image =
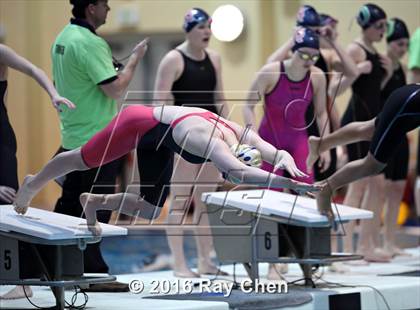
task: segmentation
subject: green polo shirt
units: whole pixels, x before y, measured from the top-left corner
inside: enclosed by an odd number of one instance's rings
[[[98,84],[112,78],[117,75],[112,62],[112,55],[109,46],[103,39],[84,27],[72,24],[68,24],[56,38],[51,50],[54,83],[60,95],[69,99],[76,105],[76,109],[72,110],[64,106],[60,114],[62,147],[66,149],[74,149],[83,145],[96,133],[105,127],[117,113],[116,101],[105,95]]]
[[[415,32],[412,36],[410,40],[409,49],[409,58],[408,67],[409,69],[413,69],[415,68],[420,69],[420,27],[418,27]]]

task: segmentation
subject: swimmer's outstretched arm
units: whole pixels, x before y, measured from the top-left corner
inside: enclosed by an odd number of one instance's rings
[[[254,146],[261,152],[262,158],[265,162],[269,163],[274,166],[274,172],[278,169],[283,169],[287,171],[293,177],[303,177],[307,175],[298,169],[292,156],[286,151],[277,149],[269,143],[264,140],[256,133],[252,130],[248,130],[245,132],[244,130],[244,138],[242,142],[250,145]]]
[[[223,172],[227,175],[227,179],[232,181],[236,184],[245,184],[254,185],[272,188],[288,188],[300,192],[306,192],[319,191],[322,187],[322,185],[313,185],[297,181],[270,173],[258,168],[248,166],[239,161],[236,157],[232,155],[229,148],[224,141],[218,139],[214,139],[211,143],[211,152],[209,158],[221,172]]]
[[[37,67],[29,61],[16,53],[16,52],[7,46],[0,43],[0,63],[12,68],[25,74],[31,77],[38,82],[38,83],[48,94],[54,107],[59,111],[61,111],[60,104],[66,105],[69,109],[74,109],[75,105],[69,100],[65,98],[60,96],[52,83],[47,76],[44,71]]]

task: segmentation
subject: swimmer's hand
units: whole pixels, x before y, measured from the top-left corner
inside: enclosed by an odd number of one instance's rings
[[[331,163],[331,156],[329,151],[328,151],[321,153],[319,156],[318,166],[320,170],[321,173],[325,172],[329,167]]]
[[[7,203],[12,203],[16,197],[16,190],[10,187],[6,186],[0,186],[0,200],[1,200]]]
[[[324,186],[323,184],[310,184],[302,182],[294,181],[296,180],[291,180],[292,184],[293,185],[289,188],[299,193],[300,194],[305,194],[312,197],[316,197],[310,192],[318,192],[322,190]]]
[[[139,58],[143,58],[148,48],[149,37],[148,39],[148,37],[144,39],[135,46],[132,53],[136,55]]]
[[[373,65],[372,64],[370,61],[366,60],[367,61],[363,61],[357,64],[357,68],[359,72],[359,74],[369,74],[372,70]]]
[[[274,172],[280,169],[286,170],[291,176],[292,177],[308,177],[308,175],[307,175],[298,169],[292,156],[287,152],[283,150],[279,150],[277,154],[276,162],[274,166]]]
[[[62,104],[66,106],[70,109],[75,109],[76,107],[76,105],[72,102],[69,100],[65,98],[60,96],[57,93],[57,95],[52,97],[51,100],[52,103],[54,107],[58,112],[62,112],[62,110],[60,106]]]
[[[319,34],[319,39],[324,41],[332,47],[334,47],[335,41],[333,37],[333,34],[334,32],[331,26],[330,25],[326,25],[322,27],[316,32]]]

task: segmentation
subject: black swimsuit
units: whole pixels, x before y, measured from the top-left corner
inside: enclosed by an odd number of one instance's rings
[[[365,51],[366,56],[366,60],[372,62],[372,69],[370,73],[360,75],[352,85],[352,96],[342,119],[342,126],[355,121],[366,121],[375,118],[381,110],[381,82],[385,72],[381,65],[379,55],[370,52],[360,44],[356,43]],[[367,155],[369,148],[369,142],[360,142],[358,143],[347,145],[348,156],[350,162],[364,157]]]
[[[322,172],[318,166],[318,161],[313,165],[314,173],[314,177],[316,181],[324,180],[330,176],[335,172],[336,168],[337,158],[337,154],[335,148],[330,151],[330,156],[331,160],[330,165],[326,171]],[[316,121],[314,121],[315,116],[313,103],[309,105],[305,115],[306,124],[310,125],[307,129],[308,136],[320,136],[318,125]],[[329,78],[329,73],[328,75],[329,70],[326,62],[324,58],[320,52],[320,57],[315,64],[315,66],[322,70],[326,78],[327,85],[326,90],[328,92]],[[327,94],[327,106],[326,104],[327,111],[329,114],[328,108],[329,106],[328,101],[329,99]],[[329,116],[329,121],[330,129],[332,129],[332,123]]]
[[[406,134],[402,139],[395,156],[388,162],[387,166],[384,170],[385,178],[395,181],[401,180],[405,180],[407,176],[408,171],[409,155],[409,146]],[[393,91],[407,84],[404,72],[400,64],[398,69],[394,71],[392,76],[381,93],[381,102],[383,106],[386,101],[390,96]],[[381,110],[384,109],[382,105]]]
[[[5,94],[7,89],[7,81],[0,81],[0,186],[7,186],[15,189],[16,191],[18,188],[17,163],[16,153],[17,147],[15,134],[10,124],[8,116],[6,107],[4,101]],[[0,200],[0,204],[6,204],[6,202]]]
[[[172,89],[172,93],[174,97],[174,105],[179,106],[197,107],[205,109],[216,114],[219,114],[215,102],[215,92],[217,80],[216,77],[216,71],[207,52],[205,52],[205,58],[202,60],[194,60],[184,54],[181,50],[174,49],[182,55],[184,66],[182,74],[173,84]]]
[[[420,125],[420,84],[412,84],[401,87],[392,93],[386,102],[383,109],[375,122],[375,131],[370,146],[370,152],[375,159],[383,163],[388,163],[398,150],[399,145],[401,144],[406,133],[419,127]]]

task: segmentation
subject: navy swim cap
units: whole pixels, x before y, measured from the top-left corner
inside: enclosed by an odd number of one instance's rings
[[[386,19],[387,17],[385,11],[377,5],[368,3],[361,7],[357,16],[357,20],[358,24],[363,28],[361,29],[367,29],[377,21],[382,19]]]
[[[392,41],[397,40],[402,38],[406,38],[409,39],[409,32],[405,23],[401,19],[397,18],[393,18],[388,21],[387,35],[386,39],[388,43]]]
[[[193,8],[187,12],[184,18],[184,21],[183,28],[187,33],[191,31],[195,26],[199,24],[204,23],[207,21],[211,22],[211,17],[203,10],[199,8]]]
[[[307,28],[300,27],[296,29],[294,36],[294,46],[292,47],[292,51],[294,52],[299,49],[305,47],[317,49],[319,49],[319,37],[317,33],[312,30],[308,28]]]
[[[338,20],[327,14],[319,14],[320,20],[321,27],[322,26],[324,26],[336,23],[338,23]]]
[[[298,12],[297,15],[297,20],[296,22],[297,26],[308,27],[316,26],[320,26],[320,19],[316,9],[309,5],[305,5],[300,7]]]

